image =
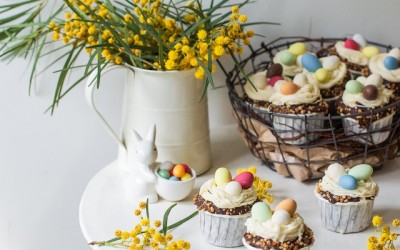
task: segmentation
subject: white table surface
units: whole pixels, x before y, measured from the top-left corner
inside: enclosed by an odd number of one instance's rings
[[[298,204],[298,211],[303,217],[307,225],[313,229],[316,241],[313,249],[334,250],[350,250],[366,249],[366,242],[368,237],[375,230],[372,226],[363,232],[343,235],[329,231],[321,226],[318,205],[313,193],[315,181],[301,183],[293,179],[280,176],[271,170],[257,162],[240,138],[234,125],[211,130],[213,165],[209,171],[197,178],[192,195],[179,203],[172,211],[169,221],[174,222],[195,211],[195,207],[190,200],[198,190],[203,182],[211,178],[217,167],[228,167],[234,175],[236,169],[257,166],[257,175],[272,182],[273,186],[271,191],[276,201],[272,204],[272,208],[281,200],[289,197],[295,199]],[[87,241],[100,240],[107,240],[113,238],[114,229],[118,229],[130,231],[137,222],[137,218],[133,214],[133,210],[137,207],[137,203],[125,199],[121,183],[122,172],[117,167],[116,162],[112,162],[95,175],[86,188],[81,200],[79,215],[82,231]],[[383,169],[376,171],[373,175],[380,187],[380,192],[375,202],[374,213],[384,217],[384,222],[389,223],[395,216],[400,217],[400,201],[395,193],[399,186],[400,170],[397,159],[389,162]],[[198,216],[173,231],[174,238],[183,238],[191,243],[193,249],[225,249],[210,245],[201,238]],[[162,219],[163,213],[171,203],[161,199],[158,203],[150,205],[150,216],[153,220],[157,218]],[[245,249],[243,246],[235,249]]]

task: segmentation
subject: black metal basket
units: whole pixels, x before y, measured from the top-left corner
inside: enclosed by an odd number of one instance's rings
[[[301,181],[318,178],[322,176],[326,167],[335,162],[343,164],[347,167],[366,162],[376,168],[384,166],[388,159],[396,158],[399,153],[399,145],[400,134],[399,130],[400,116],[398,111],[378,123],[370,124],[364,129],[350,120],[356,115],[343,116],[331,114],[310,116],[304,115],[289,115],[272,113],[262,107],[259,102],[254,102],[245,97],[244,86],[247,80],[236,67],[229,71],[223,69],[227,77],[226,83],[229,89],[229,96],[242,137],[255,157],[262,161],[265,165],[282,175],[294,177]],[[327,47],[342,39],[336,38],[323,38],[315,39],[303,37],[283,37],[266,44],[262,43],[259,49],[251,48],[251,55],[239,62],[248,76],[266,69],[274,56],[279,51],[287,48],[294,42],[304,42],[312,52],[323,51]],[[391,109],[400,110],[400,102],[398,100],[380,109],[360,113],[356,116],[373,116]],[[393,47],[371,42],[367,42],[379,47],[384,51],[388,51]]]

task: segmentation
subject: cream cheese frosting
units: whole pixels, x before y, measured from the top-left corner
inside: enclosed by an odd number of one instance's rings
[[[378,74],[382,76],[385,80],[392,82],[400,82],[400,68],[394,70],[390,70],[386,69],[384,65],[384,61],[385,57],[389,55],[388,53],[383,53],[372,57],[369,63],[369,67],[372,73]]]
[[[224,189],[225,185],[217,186],[214,179],[210,179],[201,186],[199,193],[204,199],[210,201],[215,205],[220,208],[234,208],[246,205],[253,204],[257,199],[257,194],[253,187],[247,189],[243,189],[241,193],[235,196],[230,194],[226,193]]]
[[[296,212],[290,220],[288,224],[282,225],[284,224],[274,224],[271,219],[264,222],[262,222],[252,218],[248,218],[245,223],[247,229],[246,231],[254,235],[257,235],[266,239],[270,239],[281,242],[292,240],[297,238],[301,239],[304,229],[304,219],[298,214]]]
[[[249,98],[260,101],[269,101],[270,96],[275,92],[276,92],[276,88],[273,87],[267,84],[267,82],[266,75],[267,71],[262,71],[250,76],[250,81],[254,84],[252,85],[249,81],[245,84],[244,89]],[[253,88],[256,87],[257,91]]]
[[[303,69],[303,74],[305,74],[307,78],[309,83],[317,86],[321,89],[329,89],[336,85],[342,84],[345,77],[346,77],[347,71],[347,67],[345,63],[341,62],[339,62],[334,70],[329,70],[330,74],[330,77],[328,81],[323,83],[319,82],[315,77],[315,73],[307,71],[307,69]],[[320,58],[321,63],[324,64],[324,61],[329,60],[329,58]]]
[[[296,61],[297,62],[293,65],[288,66],[281,63],[280,57],[282,54],[283,53],[287,51],[288,50],[283,50],[281,51],[280,51],[275,55],[273,59],[273,63],[281,64],[283,68],[283,75],[292,76],[296,75],[297,73],[301,73],[303,70],[303,68],[301,64],[301,56],[297,56]]]
[[[278,105],[282,105],[287,104],[291,105],[308,104],[312,104],[321,99],[320,89],[315,85],[310,84],[306,84],[300,88],[296,93],[289,95],[285,95],[279,92],[275,92],[270,98],[270,100],[273,104]]]
[[[345,43],[342,41],[338,41],[335,45],[336,50],[340,57],[347,59],[349,62],[354,63],[360,65],[368,65],[369,59],[361,52],[362,51],[349,49],[344,46]]]

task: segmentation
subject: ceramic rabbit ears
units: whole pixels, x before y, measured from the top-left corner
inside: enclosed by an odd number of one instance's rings
[[[156,126],[154,123],[149,129],[146,136],[145,141],[149,141],[153,143],[155,142],[156,130]],[[132,132],[134,139],[136,142],[140,142],[144,140],[143,139],[136,130],[132,130]]]

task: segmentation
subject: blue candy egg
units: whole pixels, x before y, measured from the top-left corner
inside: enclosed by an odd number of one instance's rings
[[[316,71],[320,68],[322,68],[322,64],[321,63],[317,57],[311,54],[304,54],[301,58],[301,62],[303,66],[303,67],[307,69],[307,71],[311,72],[315,72]]]
[[[179,178],[175,177],[176,176],[172,176],[168,179],[171,181],[180,181]]]
[[[399,63],[395,57],[391,56],[386,56],[384,59],[383,63],[385,68],[389,70],[394,70],[399,68]]]
[[[357,188],[358,184],[358,182],[356,178],[350,175],[342,175],[339,179],[339,185],[343,188],[349,190],[353,190]]]

